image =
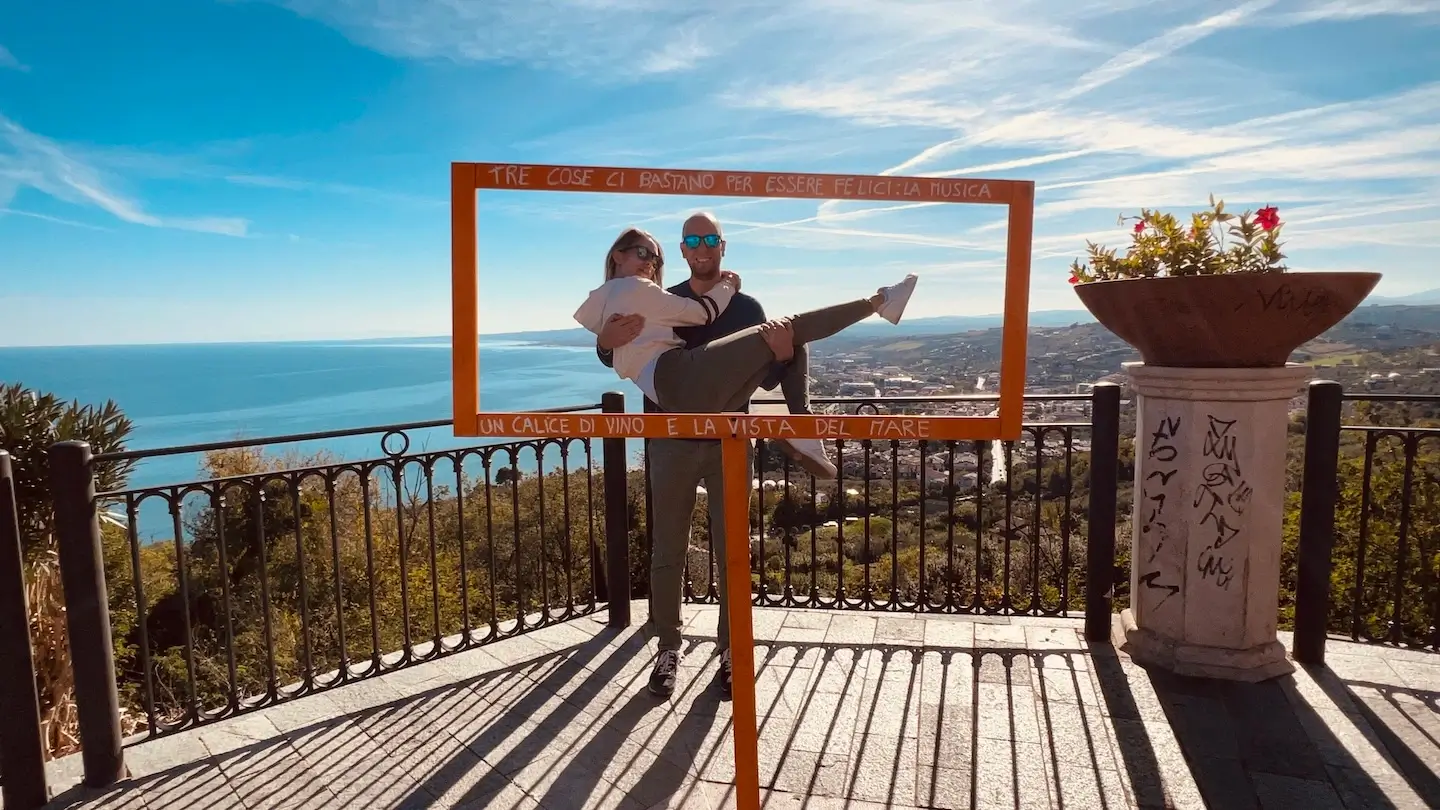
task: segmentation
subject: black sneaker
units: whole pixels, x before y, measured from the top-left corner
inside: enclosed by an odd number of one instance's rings
[[[671,650],[661,650],[656,659],[648,685],[648,689],[652,694],[663,697],[669,697],[674,691],[679,660],[679,651]]]
[[[733,682],[733,673],[731,652],[728,648],[721,652],[718,679],[723,695],[729,698],[732,694]]]

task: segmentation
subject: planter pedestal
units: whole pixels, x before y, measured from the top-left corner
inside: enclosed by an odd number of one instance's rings
[[[1175,368],[1126,363],[1137,401],[1130,607],[1121,613],[1126,650],[1134,660],[1185,675],[1255,682],[1294,671],[1276,637],[1289,401],[1300,393],[1313,370],[1295,364],[1269,368]]]

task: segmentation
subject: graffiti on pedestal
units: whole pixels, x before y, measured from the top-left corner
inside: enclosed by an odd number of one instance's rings
[[[1201,456],[1205,461],[1201,483],[1197,488],[1193,507],[1203,511],[1198,524],[1203,534],[1211,538],[1198,555],[1196,566],[1202,580],[1211,582],[1217,587],[1227,590],[1234,578],[1236,562],[1236,547],[1231,545],[1240,532],[1240,521],[1253,495],[1253,490],[1244,477],[1237,459],[1236,419],[1223,420],[1210,413]]]
[[[1156,430],[1150,434],[1146,467],[1148,471],[1142,484],[1142,519],[1141,524],[1142,546],[1146,551],[1144,563],[1153,568],[1140,576],[1139,580],[1147,589],[1164,591],[1166,593],[1154,607],[1158,608],[1180,591],[1179,585],[1159,581],[1162,573],[1155,565],[1155,558],[1164,548],[1169,538],[1169,521],[1178,518],[1172,506],[1170,514],[1166,512],[1166,505],[1171,495],[1169,484],[1176,473],[1179,454],[1176,439],[1182,422],[1179,416],[1168,416],[1160,420]]]

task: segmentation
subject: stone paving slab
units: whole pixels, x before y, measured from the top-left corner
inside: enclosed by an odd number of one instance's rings
[[[1146,671],[1109,644],[1086,644],[1079,620],[886,615],[765,608],[756,611],[756,676],[765,808],[1299,808],[1440,807],[1440,656],[1333,642],[1327,669],[1305,670],[1261,684],[1233,684]],[[131,778],[106,792],[67,787],[79,780],[77,756],[52,763],[59,795],[51,807],[165,810],[172,808],[515,808],[559,810],[735,807],[730,705],[716,690],[715,607],[688,607],[684,657],[675,695],[664,701],[645,691],[654,650],[641,631],[645,605],[636,603],[636,628],[612,632],[599,617],[582,619],[127,748]]]

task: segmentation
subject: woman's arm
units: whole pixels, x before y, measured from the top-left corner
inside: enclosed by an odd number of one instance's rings
[[[694,326],[709,324],[727,307],[735,293],[734,283],[726,278],[696,300],[670,293],[652,282],[647,281],[638,285],[622,300],[619,309],[644,315],[648,323],[653,323],[664,326]]]

